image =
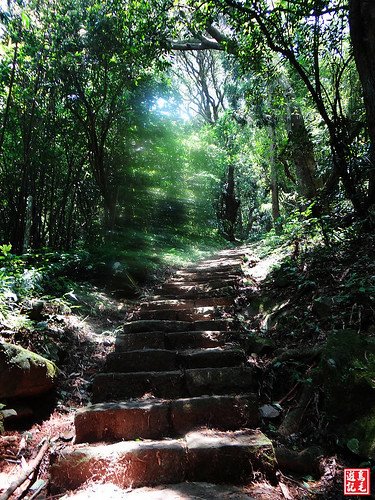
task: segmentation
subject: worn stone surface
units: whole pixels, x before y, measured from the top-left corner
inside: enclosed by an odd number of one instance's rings
[[[228,433],[207,430],[190,432],[184,439],[177,440],[169,439],[160,441],[122,442],[111,445],[87,446],[77,446],[72,449],[67,448],[59,455],[53,457],[50,472],[51,493],[57,493],[63,490],[77,488],[89,479],[100,482],[110,482],[122,488],[181,482],[185,480],[221,483],[244,484],[252,480],[255,472],[261,472],[272,481],[275,471],[275,459],[272,444],[260,431],[239,431]]]
[[[186,370],[185,377],[188,394],[191,396],[196,396],[206,394],[229,394],[249,392],[254,388],[254,369],[250,367],[225,367],[223,368],[191,369]]]
[[[245,362],[246,357],[244,351],[238,348],[231,348],[217,348],[195,349],[178,352],[178,361],[181,366],[185,368],[207,368],[239,366]]]
[[[142,397],[146,394],[150,394],[156,397],[165,398],[177,398],[187,395],[182,372],[178,371],[172,371],[168,372],[150,372],[128,373],[104,373],[96,376],[93,383],[93,402],[118,401],[122,399]]]
[[[116,351],[120,352],[136,350],[145,349],[165,349],[165,337],[164,332],[158,331],[154,331],[150,332],[143,332],[131,334],[129,333],[117,335],[115,347]]]
[[[194,481],[204,481],[220,483],[243,484],[250,482],[254,478],[255,471],[260,471],[271,480],[275,480],[276,461],[271,441],[260,431],[240,431],[228,432],[210,431],[200,432],[194,431],[187,434],[186,439],[188,454],[189,469],[187,479]]]
[[[0,343],[0,398],[9,399],[7,398],[29,397],[39,395],[47,392],[53,389],[57,373],[57,368],[52,362],[43,357],[21,347],[7,343]]]
[[[181,399],[171,402],[171,421],[174,432],[181,435],[197,427],[208,426],[206,427],[226,430],[232,430],[243,427],[256,427],[259,421],[259,417],[257,403],[257,398],[254,394],[242,396],[206,396],[191,398]]]
[[[256,500],[246,492],[244,488],[233,486],[204,483],[185,482],[182,483],[149,487],[136,488],[130,491],[124,490],[111,483],[101,484],[89,484],[84,490],[69,494],[69,499],[76,500],[101,500],[105,499],[118,500],[215,500],[219,499],[234,500]]]
[[[184,349],[207,348],[222,347],[226,345],[240,346],[246,338],[238,332],[232,331],[221,331],[209,330],[197,331],[181,332],[166,334],[165,339],[165,344],[168,349],[177,349],[179,350]]]
[[[163,320],[139,320],[125,323],[123,328],[124,334],[129,334],[143,332],[166,332],[187,331],[193,328],[190,322],[175,321]]]
[[[123,440],[130,440],[138,438],[147,439],[156,439],[170,435],[169,412],[169,401],[148,400],[146,401],[133,401],[118,403],[108,403],[92,405],[79,411],[75,417],[76,443]]]
[[[207,483],[198,483],[191,482],[172,485],[160,486],[152,488],[139,488],[124,494],[124,499],[135,500],[188,500],[216,500],[220,499],[233,500],[256,500],[238,487],[223,485],[218,485]]]
[[[219,297],[215,298],[205,298],[194,300],[187,300],[183,299],[179,300],[175,299],[151,300],[141,303],[140,310],[152,310],[154,311],[162,309],[165,310],[170,309],[174,310],[195,308],[204,307],[231,306],[233,302],[233,299],[226,297]]]
[[[70,489],[76,489],[88,480],[103,482],[110,482],[122,488],[134,487],[147,485],[171,483],[177,483],[185,480],[187,464],[186,441],[168,440],[166,441],[157,441],[141,442],[127,441],[109,445],[78,447],[72,450],[67,449],[59,456],[52,457],[52,464],[50,470],[50,480],[51,493],[56,493]]]
[[[257,397],[253,394],[242,396],[206,396],[173,400],[148,399],[148,400],[95,404],[80,410],[75,417],[76,443],[138,439],[158,439],[169,436],[182,435],[198,427],[206,427],[227,430],[232,430],[242,427],[252,427],[257,426],[259,421]]]
[[[201,307],[199,308],[173,309],[145,310],[141,310],[135,313],[135,318],[144,320],[147,319],[164,320],[187,321],[212,320],[221,316],[225,310],[224,308],[214,307]]]
[[[177,369],[179,365],[177,353],[173,350],[155,349],[142,349],[140,350],[134,350],[126,352],[116,352],[110,353],[107,357],[104,369],[108,372],[120,372],[125,373],[147,371],[172,371]]]

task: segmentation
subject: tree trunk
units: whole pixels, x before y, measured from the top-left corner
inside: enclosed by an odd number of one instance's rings
[[[275,133],[275,128],[273,124],[269,128],[269,132],[271,140],[270,145],[270,153],[269,157],[270,163],[271,187],[272,205],[272,216],[276,233],[276,234],[280,234],[281,230],[280,219],[280,206],[279,195],[278,176],[275,155],[276,140]]]
[[[349,22],[355,62],[358,71],[362,86],[367,119],[367,125],[371,144],[370,151],[369,185],[368,190],[368,205],[375,205],[375,2],[372,0],[349,0]]]
[[[26,202],[25,223],[24,235],[23,242],[23,246],[22,253],[24,254],[29,250],[30,246],[30,240],[32,221],[33,198],[30,194],[27,198]]]
[[[239,200],[237,200],[235,192],[235,168],[231,164],[228,168],[227,179],[225,183],[221,198],[219,217],[223,227],[223,236],[233,243],[235,240],[235,232],[240,204]]]
[[[281,82],[285,90],[285,97],[287,104],[288,113],[287,120],[287,128],[289,139],[289,149],[295,168],[298,190],[301,195],[309,199],[315,198],[317,192],[316,169],[316,164],[313,145],[303,117],[302,111],[296,101],[296,97],[294,91],[289,82],[286,78],[282,78]]]
[[[3,147],[5,136],[5,132],[9,118],[10,108],[12,98],[12,94],[15,78],[15,71],[17,62],[18,52],[18,42],[15,43],[14,53],[12,62],[12,66],[9,84],[8,93],[6,104],[3,117],[3,121],[1,130],[0,135],[0,154],[1,154]]]

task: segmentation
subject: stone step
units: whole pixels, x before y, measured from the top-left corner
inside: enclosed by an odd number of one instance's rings
[[[202,368],[160,372],[104,373],[98,375],[94,378],[92,392],[92,402],[103,402],[118,401],[130,398],[138,398],[147,395],[165,399],[192,397],[204,395],[219,395],[252,392],[256,384],[256,367],[241,367]]]
[[[78,411],[75,417],[76,443],[88,443],[104,441],[113,442],[117,440],[152,439],[183,435],[195,428],[204,426],[222,430],[233,430],[245,427],[257,427],[259,420],[258,401],[255,394],[240,396],[205,396],[185,399],[169,400],[151,399],[149,400],[94,404]]]
[[[122,373],[130,373],[150,371],[155,371],[159,372],[164,371],[176,371],[179,367],[177,356],[177,352],[173,350],[159,349],[138,349],[140,350],[120,351],[116,351],[108,354],[106,360],[103,372]]]
[[[229,330],[233,323],[233,319],[229,318],[227,319],[208,320],[188,321],[164,320],[136,320],[125,323],[123,327],[123,334],[128,334],[144,332],[172,332],[198,330]]]
[[[243,349],[232,347],[228,347],[226,348],[217,348],[195,349],[178,352],[177,359],[178,363],[184,368],[211,368],[230,367],[243,365],[247,358]]]
[[[133,319],[138,320],[142,319],[143,320],[151,319],[158,320],[165,320],[188,321],[210,320],[218,318],[223,315],[223,313],[229,310],[224,308],[226,307],[219,306],[215,307],[202,307],[173,310],[174,309],[144,310],[136,311],[133,315]]]
[[[238,346],[246,340],[246,336],[236,331],[217,331],[200,331],[178,332],[166,334],[164,344],[167,349],[183,349],[206,348],[223,347],[226,345]]]
[[[234,259],[230,260],[226,259],[217,259],[213,260],[204,261],[202,264],[198,264],[193,267],[186,268],[187,271],[197,272],[204,271],[209,272],[207,271],[218,272],[236,272],[240,273],[241,269],[242,259]]]
[[[140,310],[150,310],[155,311],[160,309],[165,310],[169,309],[174,310],[188,309],[204,307],[231,306],[233,303],[233,299],[226,297],[221,297],[215,298],[191,300],[180,300],[174,299],[156,300],[144,302],[140,303]]]
[[[245,352],[238,348],[230,347],[224,348],[194,349],[180,351],[160,349],[146,349],[123,352],[112,352],[107,357],[104,369],[105,372],[119,372],[123,373],[153,371],[171,371],[181,368],[194,368],[236,366],[243,364],[246,359]]]
[[[208,290],[198,290],[188,291],[180,290],[176,292],[164,292],[161,290],[159,290],[158,294],[150,297],[150,300],[176,299],[194,300],[198,300],[204,298],[213,298],[226,296],[233,297],[233,287],[229,286],[225,286],[220,288]]]
[[[224,279],[222,280],[214,281],[194,282],[196,281],[187,282],[183,280],[177,281],[173,281],[164,283],[160,288],[160,293],[185,293],[194,291],[199,292],[207,292],[223,288],[228,286],[233,287],[238,283],[238,279]]]
[[[78,489],[85,481],[101,482],[109,482],[122,488],[192,481],[237,484],[245,484],[254,479],[259,471],[270,480],[275,480],[276,461],[271,441],[261,431],[250,431],[224,432],[207,430],[189,432],[183,439],[167,439],[159,441],[125,441],[108,445],[87,446],[79,445],[74,448],[67,448],[51,457],[50,480],[51,493],[56,494],[62,491]]]
[[[240,344],[246,345],[246,336],[235,331],[200,330],[202,331],[195,331],[175,332],[167,333],[158,331],[152,332],[142,332],[131,334],[121,334],[116,337],[116,352],[120,352],[133,351],[147,349],[156,349],[163,350],[200,348],[221,347],[229,343]]]
[[[191,286],[196,285],[198,286],[207,284],[208,285],[214,284],[233,283],[237,282],[241,278],[240,274],[230,273],[225,272],[223,273],[206,274],[192,273],[188,273],[185,275],[179,275],[170,277],[162,286],[163,288],[167,285],[171,284],[184,285],[189,285]]]
[[[256,500],[255,497],[249,495],[246,487],[230,485],[219,485],[210,483],[196,482],[185,482],[183,483],[136,488],[128,492],[124,493],[124,496],[118,497],[122,500],[173,500],[216,500],[221,498],[229,500]],[[79,499],[74,496],[71,500],[88,500],[80,496]],[[105,498],[105,491],[102,491],[100,498]]]
[[[235,269],[213,270],[209,269],[191,270],[180,270],[175,272],[170,278],[184,279],[188,278],[209,279],[216,278],[218,279],[231,277],[235,278],[236,277],[240,277],[241,273],[239,268],[233,268]]]

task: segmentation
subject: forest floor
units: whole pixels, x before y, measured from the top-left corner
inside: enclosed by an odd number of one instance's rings
[[[324,420],[320,389],[312,393],[298,422],[292,422],[293,431],[288,439],[280,436],[280,426],[289,424],[284,419],[298,403],[306,379],[310,379],[310,372],[318,365],[313,351],[326,343],[328,332],[339,327],[373,332],[372,284],[367,278],[375,275],[375,261],[372,256],[374,239],[369,236],[366,243],[356,241],[333,248],[319,248],[301,258],[285,246],[280,249],[265,251],[262,245],[249,245],[243,269],[244,277],[236,298],[234,314],[245,330],[261,339],[262,347],[252,354],[252,361],[262,370],[263,376],[259,391],[261,403],[274,405],[275,417],[263,419],[262,429],[275,443],[297,451],[317,445],[322,450],[311,469],[292,473],[280,472],[280,484],[276,487],[262,481],[242,490],[254,499],[294,499],[342,498],[343,466],[358,466],[361,462],[358,456],[345,446],[337,446],[337,438]],[[55,398],[47,408],[41,408],[41,413],[33,416],[38,420],[20,427],[8,428],[0,439],[0,489],[5,488],[37,453],[38,446],[44,437],[51,439],[54,450],[63,448],[75,438],[73,422],[76,411],[90,401],[90,387],[93,377],[102,367],[107,354],[113,350],[116,334],[122,323],[131,313],[135,302],[118,300],[90,285],[73,294],[82,309],[46,309],[48,326],[45,331],[24,332],[13,337],[9,334],[6,340],[17,342],[25,347],[38,346],[41,354],[57,352],[61,374]],[[86,485],[85,489],[60,498],[125,498],[124,492],[113,487],[110,492],[97,485]],[[48,478],[49,457],[47,452],[39,470],[38,480],[24,498],[49,498],[44,493]],[[310,354],[303,358],[294,353],[309,350]],[[229,494],[221,498],[235,498],[236,488]],[[160,498],[167,498],[165,489],[160,493]],[[18,491],[18,498],[22,498],[22,492]],[[144,498],[149,498],[145,489]]]

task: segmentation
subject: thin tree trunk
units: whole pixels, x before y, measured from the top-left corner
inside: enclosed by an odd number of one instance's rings
[[[17,62],[18,52],[18,42],[16,42],[14,52],[11,72],[9,86],[8,94],[4,113],[2,126],[0,134],[0,154],[1,154],[3,147],[5,136],[5,132],[7,125],[9,117],[12,94],[15,78],[15,71]]]
[[[375,2],[372,0],[349,0],[349,24],[355,62],[359,75],[363,90],[364,103],[366,108],[367,124],[371,144],[370,151],[369,180],[367,205],[375,205]]]
[[[280,234],[281,230],[280,219],[280,207],[279,194],[278,177],[276,161],[275,155],[276,139],[275,128],[273,124],[269,128],[269,132],[271,140],[270,145],[270,152],[269,156],[270,164],[271,186],[272,206],[272,215],[276,234]]]

